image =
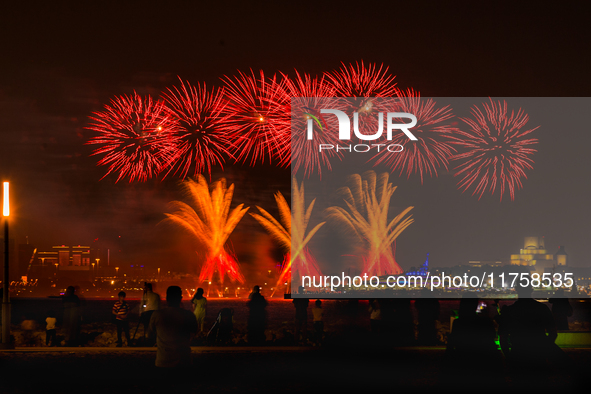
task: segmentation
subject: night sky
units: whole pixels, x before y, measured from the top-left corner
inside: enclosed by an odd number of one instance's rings
[[[251,1],[221,3],[101,2],[94,5],[72,2],[4,5],[0,19],[2,60],[0,78],[0,178],[11,181],[12,217],[12,238],[46,248],[57,244],[88,244],[113,251],[113,260],[183,269],[195,259],[190,239],[175,229],[159,225],[168,201],[182,198],[178,179],[130,184],[111,176],[101,180],[107,168],[96,166],[97,157],[88,157],[94,148],[84,144],[94,133],[86,128],[92,111],[99,111],[114,96],[134,93],[155,95],[176,83],[178,76],[194,84],[221,85],[220,77],[242,71],[263,69],[266,73],[299,71],[314,74],[337,69],[341,64],[363,60],[389,66],[401,88],[413,87],[428,97],[586,97],[591,92],[589,10],[575,3],[486,4],[429,2],[336,2],[332,3],[302,2],[279,5],[273,2]],[[541,125],[534,168],[513,201],[486,194],[481,200],[456,191],[452,176],[446,173],[431,182],[428,190],[439,190],[441,197],[436,227],[425,224],[433,216],[419,210],[421,202],[401,201],[415,206],[416,222],[399,239],[397,259],[404,269],[421,264],[427,251],[434,266],[454,265],[472,260],[506,260],[522,246],[524,236],[544,236],[550,254],[564,244],[573,265],[588,265],[591,215],[588,207],[591,173],[589,154],[591,135],[587,126],[557,128]],[[273,192],[289,193],[289,171],[262,165],[253,170],[241,165],[214,170],[213,179],[223,175],[236,184],[235,202],[263,206],[274,214]],[[274,246],[254,219],[246,215],[232,239],[236,253],[246,265],[267,258]]]

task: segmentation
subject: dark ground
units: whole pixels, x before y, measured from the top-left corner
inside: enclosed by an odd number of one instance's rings
[[[107,393],[160,392],[180,393],[259,392],[364,392],[408,390],[412,392],[435,391],[510,392],[568,392],[588,387],[588,367],[591,363],[591,349],[564,349],[574,365],[567,370],[535,371],[532,378],[523,382],[524,391],[508,376],[503,365],[495,370],[478,368],[479,360],[474,360],[474,370],[466,373],[471,380],[462,381],[462,371],[447,372],[449,364],[445,361],[443,347],[383,348],[363,348],[345,345],[331,348],[193,348],[194,367],[174,376],[165,376],[154,367],[155,349],[70,348],[59,351],[47,350],[21,350],[0,352],[1,381],[0,393],[39,393],[43,392],[80,393],[102,392]]]

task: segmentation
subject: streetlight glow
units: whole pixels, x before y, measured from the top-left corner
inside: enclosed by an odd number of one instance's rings
[[[10,213],[9,204],[9,182],[4,182],[3,185],[3,191],[4,189],[3,198],[3,216],[8,217]]]

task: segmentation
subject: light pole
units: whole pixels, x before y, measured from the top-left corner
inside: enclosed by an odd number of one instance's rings
[[[3,287],[2,310],[2,348],[7,349],[13,347],[10,341],[10,320],[11,315],[9,293],[9,227],[8,218],[10,214],[9,201],[9,182],[3,182],[3,206],[4,228],[4,268]]]

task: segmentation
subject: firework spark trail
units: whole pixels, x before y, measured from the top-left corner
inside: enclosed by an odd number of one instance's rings
[[[290,123],[289,108],[289,97],[286,92],[283,81],[279,82],[275,75],[271,78],[266,78],[262,70],[258,78],[251,69],[251,75],[240,72],[238,76],[232,78],[225,76],[223,80],[226,86],[225,91],[228,102],[225,108],[224,131],[230,135],[234,141],[232,148],[237,161],[247,162],[250,157],[250,164],[254,164],[258,160],[278,163],[281,167],[289,165],[289,127]]]
[[[388,73],[389,68],[382,65],[378,68],[376,64],[370,64],[366,67],[362,60],[361,64],[357,63],[347,65],[343,62],[340,69],[325,74],[333,86],[336,94],[342,97],[354,97],[358,98],[377,97],[392,97],[397,95],[398,89],[396,87],[395,76]]]
[[[527,178],[525,171],[533,169],[531,157],[536,150],[531,147],[539,141],[534,138],[530,138],[530,134],[539,127],[529,128],[525,127],[530,117],[521,109],[509,112],[506,102],[495,102],[490,98],[490,104],[483,103],[481,108],[474,106],[471,111],[473,118],[460,118],[467,125],[467,129],[461,129],[454,141],[461,149],[460,153],[453,156],[451,160],[457,160],[461,162],[456,167],[455,176],[461,177],[457,187],[464,192],[474,186],[473,195],[478,194],[479,200],[487,189],[493,194],[499,188],[501,201],[506,190],[508,190],[512,201],[514,198],[515,188],[520,189],[522,185],[521,177]]]
[[[172,213],[166,213],[167,220],[185,229],[197,239],[205,250],[206,254],[206,260],[201,269],[198,282],[211,282],[216,268],[220,277],[220,283],[223,283],[226,273],[231,280],[244,283],[244,278],[240,271],[236,259],[227,252],[224,247],[229,236],[249,208],[243,208],[244,204],[240,204],[230,212],[230,207],[234,189],[233,183],[228,189],[224,178],[215,183],[211,192],[204,176],[200,175],[197,180],[188,179],[184,184],[193,206],[180,201],[172,201],[170,206],[176,210]]]
[[[222,113],[225,103],[222,89],[208,91],[205,85],[192,86],[187,82],[181,81],[181,85],[164,93],[166,109],[171,119],[177,123],[173,131],[176,143],[176,153],[166,175],[173,172],[184,179],[191,171],[195,176],[206,171],[211,175],[212,166],[218,165],[223,168],[226,157],[233,157],[227,148],[233,144],[233,140],[222,129],[223,120]]]
[[[276,220],[272,215],[262,208],[257,206],[260,214],[250,213],[287,252],[276,287],[281,287],[292,274],[312,276],[320,276],[321,272],[315,260],[306,246],[310,240],[325,222],[321,222],[306,234],[308,224],[314,205],[314,199],[306,209],[304,199],[304,187],[303,182],[299,188],[295,178],[292,185],[292,194],[293,210],[291,210],[284,197],[279,192],[275,196],[280,216],[280,221]]]
[[[399,94],[399,90],[396,86],[395,77],[388,72],[389,68],[384,66],[370,63],[366,66],[362,60],[361,63],[356,62],[355,65],[342,63],[341,69],[325,73],[326,77],[334,91],[336,96],[350,98],[347,102],[347,113],[358,112],[358,128],[360,133],[365,134],[373,134],[372,130],[376,127],[376,114],[380,112],[384,112],[388,109],[383,106],[385,100],[375,100],[376,97],[395,97]]]
[[[125,177],[129,177],[129,182],[137,181],[144,181],[159,174],[166,165],[172,160],[175,144],[173,133],[174,125],[167,116],[162,102],[152,100],[150,96],[143,98],[134,92],[133,96],[122,95],[111,100],[111,105],[105,105],[104,111],[94,113],[90,118],[92,122],[88,128],[100,134],[92,138],[86,143],[101,145],[91,155],[105,155],[99,160],[98,165],[109,165],[108,170],[103,178],[112,173],[118,172],[117,182]]]
[[[388,182],[389,177],[388,173],[384,173],[377,177],[374,171],[368,171],[361,176],[356,173],[350,177],[351,187],[345,187],[340,190],[344,197],[347,209],[340,207],[331,207],[326,210],[329,218],[345,224],[352,230],[364,245],[364,269],[368,275],[399,274],[403,272],[395,260],[392,251],[392,245],[396,239],[414,220],[410,216],[404,217],[413,207],[407,207],[388,223],[388,214],[391,197],[396,189],[392,184]]]
[[[323,169],[332,170],[331,161],[337,158],[341,160],[343,156],[342,152],[337,152],[330,150],[323,153],[319,152],[318,145],[323,144],[335,145],[339,143],[338,136],[334,133],[322,132],[319,127],[335,127],[337,121],[332,116],[324,118],[319,109],[328,108],[340,109],[343,104],[341,100],[333,97],[334,91],[326,82],[324,78],[314,78],[306,74],[300,74],[296,71],[296,77],[290,80],[285,76],[287,83],[287,91],[291,99],[291,137],[289,130],[287,138],[291,138],[291,149],[292,171],[294,175],[300,168],[304,168],[304,176],[308,177],[315,171],[320,177]],[[315,124],[313,128],[313,140],[307,140],[308,121],[311,119],[320,121],[320,125]]]
[[[392,106],[387,112],[399,112],[410,113],[416,116],[417,124],[412,128],[412,132],[419,140],[411,141],[404,133],[394,133],[390,143],[402,145],[404,151],[397,153],[377,153],[372,159],[376,165],[385,164],[394,172],[399,171],[401,176],[405,172],[408,178],[414,173],[419,173],[422,184],[425,175],[436,176],[438,168],[448,169],[449,160],[456,151],[453,145],[453,135],[459,130],[450,123],[455,118],[449,106],[437,107],[436,102],[431,99],[421,99],[419,92],[409,89],[405,92],[401,92],[397,100],[389,100]],[[405,121],[401,120],[396,123],[402,123]]]

